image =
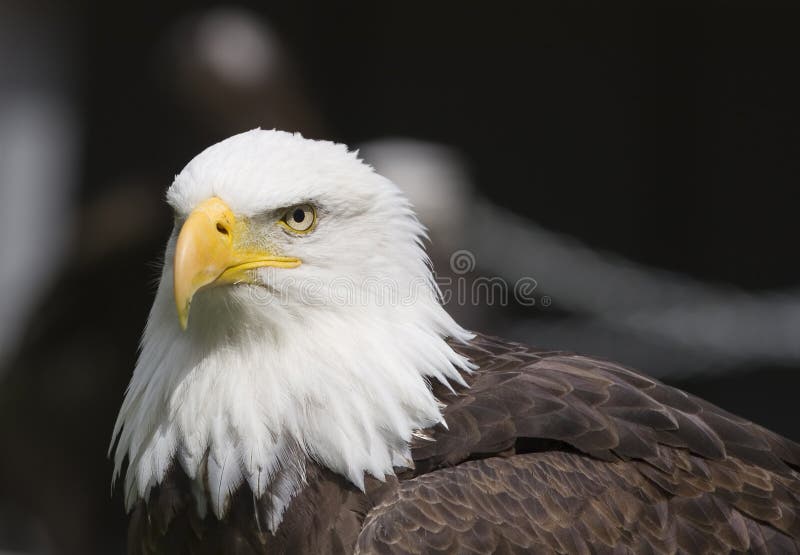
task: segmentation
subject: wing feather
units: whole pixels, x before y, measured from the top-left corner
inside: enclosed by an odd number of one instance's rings
[[[800,548],[792,518],[783,523],[776,517],[769,524],[749,515],[754,509],[734,499],[729,502],[714,489],[694,488],[691,495],[676,495],[666,490],[645,472],[638,472],[633,463],[655,470],[645,463],[620,460],[611,463],[578,453],[558,451],[542,452],[467,461],[455,467],[441,469],[404,481],[368,514],[356,547],[356,553],[636,553],[725,553],[736,551],[796,553]],[[754,510],[762,516],[780,507],[769,497],[750,495],[749,502],[766,502]]]
[[[428,552],[446,545],[454,552],[470,552],[475,538],[501,552],[711,553],[737,551],[794,553],[800,551],[800,478],[797,474],[800,446],[699,399],[617,364],[562,352],[542,351],[480,335],[469,345],[456,347],[480,367],[468,378],[469,388],[454,392],[438,389],[448,426],[423,431],[435,441],[415,442],[412,452],[416,465],[415,474],[399,485],[399,496],[369,513],[357,546],[365,554],[380,542],[375,530],[390,531],[395,538],[410,537],[405,513],[414,513],[414,548],[407,539],[391,543],[388,553]],[[419,515],[436,516],[426,521]]]

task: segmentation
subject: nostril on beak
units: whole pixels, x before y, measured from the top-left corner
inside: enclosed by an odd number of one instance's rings
[[[229,230],[223,223],[219,222],[216,224],[216,228],[219,233],[223,235],[229,235]]]

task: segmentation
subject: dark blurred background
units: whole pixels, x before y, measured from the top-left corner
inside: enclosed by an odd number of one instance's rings
[[[133,366],[172,221],[162,193],[192,155],[229,135],[255,127],[286,129],[359,147],[364,158],[407,190],[431,233],[431,252],[439,275],[451,285],[492,276],[533,287],[523,302],[449,302],[448,307],[467,327],[525,341],[620,360],[800,441],[796,402],[800,381],[800,267],[795,243],[800,234],[796,191],[800,166],[800,14],[795,8],[744,9],[745,2],[708,2],[691,9],[627,10],[571,2],[557,10],[554,3],[485,3],[478,9],[443,4],[270,2],[227,4],[179,1],[94,4],[6,0],[0,1],[0,518],[0,553],[122,553],[126,521],[119,492],[110,493],[111,465],[106,457],[114,419]],[[457,266],[452,254],[461,252],[468,265]]]

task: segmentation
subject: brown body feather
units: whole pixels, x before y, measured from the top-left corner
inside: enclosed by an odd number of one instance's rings
[[[415,468],[383,483],[370,478],[363,493],[338,475],[307,461],[307,484],[291,502],[275,535],[267,531],[264,522],[268,507],[265,498],[255,499],[245,484],[234,494],[226,518],[198,517],[189,480],[176,464],[160,487],[134,508],[129,531],[129,553],[255,554],[266,553],[714,553],[800,553],[800,445],[694,397],[618,365],[572,354],[537,350],[480,335],[468,346],[454,346],[480,367],[474,374],[465,377],[470,387],[453,393],[437,385],[448,427],[428,428],[412,447]]]

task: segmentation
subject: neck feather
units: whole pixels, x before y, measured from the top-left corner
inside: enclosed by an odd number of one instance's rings
[[[306,458],[327,467],[363,489],[365,472],[379,479],[394,473],[393,467],[412,466],[408,445],[414,431],[443,421],[439,406],[429,387],[429,380],[463,382],[460,371],[469,371],[470,363],[450,348],[445,338],[466,341],[472,337],[449,317],[434,297],[420,299],[412,305],[327,307],[299,311],[244,302],[246,287],[236,288],[237,292],[211,290],[202,304],[194,308],[188,332],[180,332],[169,292],[163,285],[172,279],[163,279],[144,335],[141,354],[115,426],[115,478],[127,460],[125,495],[128,508],[160,484],[171,464],[180,464],[197,485],[199,508],[207,502],[220,519],[230,497],[245,481],[257,497],[267,494],[275,496],[271,528],[278,525],[283,510],[303,482]]]

